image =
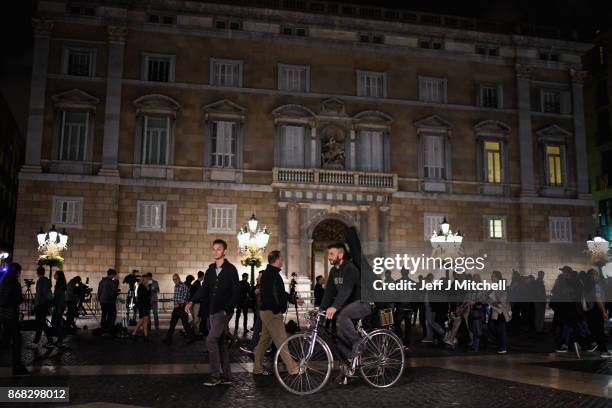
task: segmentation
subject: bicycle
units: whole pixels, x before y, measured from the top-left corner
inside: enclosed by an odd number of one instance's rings
[[[297,395],[308,395],[316,393],[324,387],[329,380],[334,364],[332,349],[326,340],[320,336],[320,327],[333,338],[342,342],[328,328],[321,324],[325,316],[325,312],[309,311],[308,316],[310,327],[308,331],[290,336],[279,347],[274,358],[274,369],[276,378],[287,391]],[[350,363],[350,367],[345,369],[345,375],[352,376],[359,370],[361,376],[366,383],[377,388],[387,388],[395,384],[401,377],[405,364],[404,348],[402,342],[392,331],[385,328],[376,329],[369,332],[364,329],[362,319],[357,322],[357,330],[361,339],[356,348],[356,354]],[[281,360],[280,355],[283,350],[287,351],[299,367],[298,374],[292,375],[285,370],[281,371]],[[394,325],[391,318],[390,325]]]

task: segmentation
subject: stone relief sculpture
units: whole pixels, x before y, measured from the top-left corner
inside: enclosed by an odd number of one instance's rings
[[[333,127],[325,128],[321,142],[321,165],[323,168],[338,169],[344,169],[345,157],[344,138],[340,129]]]

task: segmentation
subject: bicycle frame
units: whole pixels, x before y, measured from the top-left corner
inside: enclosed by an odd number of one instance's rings
[[[316,342],[316,339],[319,335],[319,327],[322,326],[325,333],[330,335],[334,340],[339,341],[346,347],[351,348],[352,346],[345,341],[334,333],[324,325],[320,324],[327,319],[325,318],[326,312],[319,312],[317,316],[316,322],[312,331],[310,335],[308,352],[305,358],[305,362],[309,361],[312,356]],[[357,325],[357,330],[361,338],[367,337],[368,333],[362,326],[362,322],[360,319]],[[334,347],[329,347],[333,350]],[[340,352],[342,354],[340,350],[335,350]]]

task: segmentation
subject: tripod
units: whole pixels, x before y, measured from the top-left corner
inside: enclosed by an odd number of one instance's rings
[[[32,316],[33,312],[33,308],[32,306],[34,301],[34,297],[31,290],[31,284],[26,284],[26,290],[24,294],[24,302],[26,305],[26,309],[28,313],[28,316]],[[23,320],[24,314],[22,311],[21,316],[21,320]]]

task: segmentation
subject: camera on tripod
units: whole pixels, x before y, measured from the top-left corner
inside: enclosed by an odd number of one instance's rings
[[[26,279],[28,278],[24,279],[25,284],[29,289],[34,283],[34,279]]]

